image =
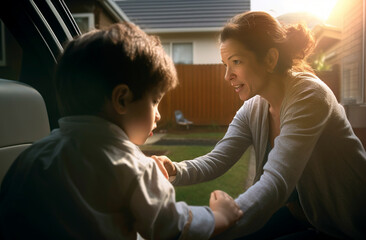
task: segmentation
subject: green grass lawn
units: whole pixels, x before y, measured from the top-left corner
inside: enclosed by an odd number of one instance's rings
[[[249,151],[247,151],[241,158],[228,172],[216,179],[208,182],[189,186],[182,186],[176,187],[176,197],[177,201],[184,201],[191,205],[208,205],[210,193],[215,190],[218,189],[225,191],[234,198],[244,191],[245,181],[247,176],[249,159]],[[157,152],[168,156],[173,161],[179,162],[186,159],[192,159],[196,157],[201,156],[211,151],[214,146],[203,146],[167,145],[145,145],[140,148],[145,151]],[[168,134],[163,138],[172,139],[180,138],[193,139],[215,139],[219,140],[225,133],[220,132],[202,133],[172,134]]]
[[[217,140],[221,139],[224,135],[226,133],[222,132],[203,132],[205,133],[199,132],[195,132],[191,133],[189,132],[185,134],[179,133],[181,134],[178,134],[170,133],[165,136],[164,139],[179,139],[183,138],[188,139],[217,139]]]

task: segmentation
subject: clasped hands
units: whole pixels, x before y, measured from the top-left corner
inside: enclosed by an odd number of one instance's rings
[[[165,177],[169,180],[169,177],[172,176],[176,176],[177,172],[175,167],[171,160],[166,156],[162,155],[160,156],[152,155],[151,158],[154,159],[158,166],[161,171]]]

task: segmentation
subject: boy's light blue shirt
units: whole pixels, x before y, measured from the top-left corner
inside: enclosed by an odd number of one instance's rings
[[[60,129],[54,130],[51,135],[36,143],[24,152],[16,161],[14,166],[4,181],[5,186],[2,190],[2,218],[15,213],[20,214],[29,221],[31,228],[40,229],[43,234],[52,238],[52,234],[74,238],[91,239],[136,239],[138,234],[144,238],[153,239],[208,239],[214,229],[214,219],[212,211],[207,207],[188,206],[185,202],[176,202],[174,188],[163,175],[154,161],[143,154],[138,147],[128,140],[127,135],[117,126],[101,118],[90,116],[75,116],[59,119]],[[48,228],[54,230],[41,229],[48,224]]]

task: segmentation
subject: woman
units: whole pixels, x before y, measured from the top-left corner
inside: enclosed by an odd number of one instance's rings
[[[235,116],[224,137],[209,154],[194,159],[172,164],[169,159],[163,156],[155,158],[160,165],[164,165],[170,177],[176,178],[171,182],[176,185],[193,184],[213,179],[221,175],[233,166],[250,145],[254,146],[256,157],[256,175],[253,185],[236,199],[244,214],[235,227],[225,233],[222,238],[227,239],[248,236],[254,239],[274,238],[295,232],[305,231],[309,235],[308,227],[312,227],[326,236],[345,238],[366,238],[366,153],[360,141],[353,132],[343,108],[337,101],[331,90],[315,76],[306,61],[314,46],[314,42],[308,30],[301,25],[286,27],[281,26],[272,16],[263,12],[246,12],[231,19],[223,29],[220,35],[220,48],[222,61],[226,68],[225,80],[231,85],[244,103]]]

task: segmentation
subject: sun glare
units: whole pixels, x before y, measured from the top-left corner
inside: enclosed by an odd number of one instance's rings
[[[295,12],[307,12],[312,14],[325,21],[329,16],[337,1],[337,0],[251,0],[251,6],[253,10],[259,10],[268,11],[277,17],[278,16],[286,13]]]
[[[299,8],[295,7],[299,9],[296,10],[301,10],[313,14],[321,19],[325,21],[329,16],[331,12],[337,1],[338,0],[308,0],[304,1],[301,1],[302,3],[298,5],[303,5]],[[295,1],[287,0],[288,3],[293,3],[298,1]]]

